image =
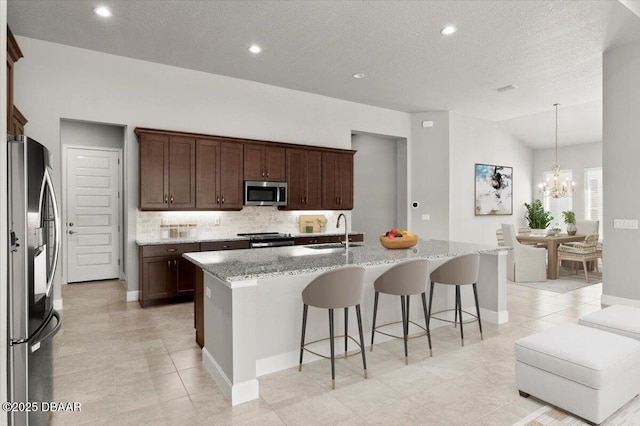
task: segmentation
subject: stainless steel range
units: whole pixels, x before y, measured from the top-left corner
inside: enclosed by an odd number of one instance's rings
[[[294,239],[292,235],[275,232],[263,232],[261,233],[238,233],[237,236],[249,237],[250,245],[251,248],[264,248],[269,247],[290,246],[294,245]]]

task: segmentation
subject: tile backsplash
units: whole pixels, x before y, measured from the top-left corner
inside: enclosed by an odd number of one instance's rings
[[[344,224],[341,224],[341,228],[334,228],[340,211],[281,211],[274,207],[247,206],[240,211],[232,211],[228,212],[220,211],[196,211],[154,212],[137,210],[137,224],[136,233],[137,239],[151,239],[159,237],[160,225],[164,222],[168,224],[197,224],[199,237],[206,238],[224,238],[234,236],[238,233],[263,232],[276,232],[300,234],[299,215],[322,214],[327,217],[327,232],[344,232]],[[345,212],[349,217],[351,212]]]

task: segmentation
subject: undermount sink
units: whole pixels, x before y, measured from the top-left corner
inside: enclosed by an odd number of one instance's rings
[[[342,251],[345,247],[343,244],[339,243],[333,243],[329,244],[325,244],[311,245],[305,246],[305,248],[319,250],[333,250],[338,251],[335,249],[342,249]],[[359,247],[363,244],[351,243],[350,242],[349,247]]]

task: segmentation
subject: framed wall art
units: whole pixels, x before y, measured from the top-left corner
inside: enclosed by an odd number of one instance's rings
[[[512,188],[513,190],[513,167],[475,163],[475,216],[498,215],[512,215],[513,211]]]

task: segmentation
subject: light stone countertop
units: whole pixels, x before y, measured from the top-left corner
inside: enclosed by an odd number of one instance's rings
[[[344,249],[312,249],[307,246],[295,246],[242,250],[187,253],[182,256],[221,280],[229,283],[277,276],[313,273],[350,265],[370,266],[384,264],[392,264],[415,258],[437,259],[475,252],[484,253],[492,253],[510,249],[509,247],[495,246],[439,240],[420,240],[414,248],[388,250],[377,243],[351,243],[359,246],[351,247],[347,254]]]
[[[225,241],[250,240],[248,237],[233,235],[227,236],[208,237],[186,238],[174,238],[162,239],[158,237],[150,238],[140,238],[136,239],[136,243],[138,246],[157,245],[193,243]],[[290,234],[295,237],[337,236],[344,236],[344,232],[327,232],[323,233],[296,233]],[[363,234],[358,232],[350,232],[348,235]]]

